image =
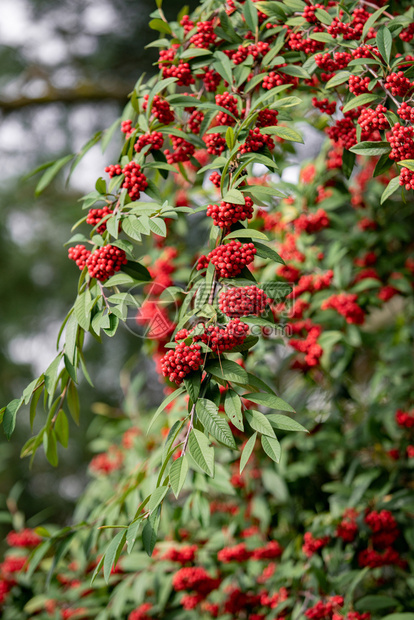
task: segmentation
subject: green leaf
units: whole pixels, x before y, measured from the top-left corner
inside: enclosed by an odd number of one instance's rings
[[[414,171],[414,159],[408,159],[406,160],[402,160],[396,163],[399,165],[399,166],[407,168],[409,170]]]
[[[181,53],[179,57],[181,59],[190,59],[203,56],[211,55],[213,53],[209,50],[200,48],[190,47]]]
[[[103,555],[99,561],[93,573],[91,580],[90,585],[92,585],[97,577],[102,568],[104,562],[105,556]]]
[[[169,489],[169,485],[164,485],[156,488],[152,494],[147,507],[149,513],[151,513],[158,507],[165,497]]]
[[[233,361],[224,359],[211,361],[205,365],[205,371],[220,379],[244,383],[248,382],[248,376],[245,370],[239,365]]]
[[[295,412],[293,408],[286,402],[282,399],[274,395],[266,393],[249,393],[247,394],[243,394],[242,397],[267,407],[283,411]]]
[[[401,187],[399,183],[399,177],[394,177],[389,183],[382,194],[380,203],[382,204],[396,191]]]
[[[386,616],[383,616],[381,620],[414,620],[414,613],[410,612],[404,612],[400,613],[393,613]]]
[[[271,248],[259,242],[254,242],[255,247],[257,251],[257,256],[260,256],[262,258],[269,259],[276,263],[285,264],[284,260]]]
[[[385,5],[377,10],[373,13],[371,15],[364,25],[361,37],[362,41],[366,36],[371,27],[373,26],[382,14],[388,7],[388,5]]]
[[[123,265],[121,270],[133,278],[137,281],[148,282],[152,280],[152,278],[148,270],[145,266],[138,262],[134,261],[128,261],[127,264]],[[109,281],[113,281],[112,278],[106,282],[107,285]]]
[[[290,76],[297,77],[304,79],[310,79],[311,77],[307,71],[300,66],[296,65],[285,65],[287,66],[282,66],[278,68],[280,72]]]
[[[134,215],[130,215],[122,219],[122,228],[125,233],[131,238],[137,241],[141,241],[142,237],[142,231],[141,227],[138,223],[138,218]]]
[[[189,453],[200,468],[211,477],[214,477],[214,450],[210,445],[208,438],[201,432],[193,428],[190,434],[188,445]]]
[[[372,141],[365,141],[355,145],[349,149],[350,151],[357,154],[368,156],[373,156],[380,155],[391,152],[391,148],[390,144],[386,141],[370,142]]]
[[[48,186],[58,173],[75,155],[71,154],[57,160],[54,164],[48,167],[46,171],[42,176],[39,181],[35,189],[35,195],[37,196],[41,194],[44,189]]]
[[[17,413],[23,402],[23,399],[14,399],[7,405],[4,411],[3,418],[3,429],[8,440],[11,436],[15,428],[16,420]]]
[[[67,402],[70,414],[75,423],[79,426],[80,410],[80,406],[78,393],[75,384],[71,381],[69,384],[67,394]]]
[[[166,407],[185,391],[185,386],[180,386],[182,387],[177,388],[174,392],[168,395],[163,401],[157,409],[152,418],[147,430],[147,435],[151,428],[160,414],[164,411]]]
[[[54,430],[50,428],[43,436],[43,441],[46,455],[47,459],[52,466],[56,467],[58,464],[58,455],[57,446],[56,435]]]
[[[333,77],[328,81],[325,87],[326,88],[335,88],[335,87],[340,85],[347,81],[352,74],[350,72],[346,71],[340,71]]]
[[[242,431],[244,430],[241,401],[239,395],[233,390],[229,389],[225,394],[225,399],[224,404],[225,412],[232,423],[235,427]]]
[[[225,240],[237,238],[238,239],[260,239],[268,241],[268,237],[260,231],[254,229],[248,228],[241,228],[241,229],[233,231],[226,235]],[[244,199],[243,202],[244,205]]]
[[[121,530],[123,531],[118,532],[107,548],[105,552],[104,560],[103,564],[104,570],[104,578],[106,583],[108,583],[112,568],[116,563],[119,558],[121,552],[126,540],[126,530]]]
[[[322,9],[318,8],[317,10],[316,8],[315,14],[319,21],[329,26],[332,23],[333,19],[331,15],[326,11]]]
[[[244,205],[245,203],[245,199],[241,191],[240,191],[236,189],[231,189],[223,196],[223,200],[226,202],[240,205]]]
[[[103,133],[102,131],[98,131],[82,148],[75,158],[71,166],[69,174],[67,180],[67,184],[70,179],[73,173],[73,172],[84,156],[92,147],[100,141]]]
[[[275,135],[286,140],[296,142],[303,143],[303,138],[300,133],[293,129],[289,127],[277,126],[272,127],[266,127],[261,129],[262,134]]]
[[[352,173],[355,163],[356,159],[356,155],[350,151],[346,149],[343,150],[342,163],[342,171],[345,177],[349,179]]]
[[[169,477],[172,489],[174,494],[177,499],[180,492],[185,482],[189,467],[188,465],[188,461],[185,454],[172,463],[169,473]]]
[[[142,535],[143,544],[144,548],[149,556],[151,556],[154,549],[156,543],[158,530],[160,521],[160,514],[161,508],[159,507],[158,511],[149,518],[146,523],[143,530]]]
[[[384,609],[388,607],[394,607],[398,606],[398,601],[394,598],[389,596],[383,595],[367,595],[357,601],[354,606],[357,610],[366,611],[376,611],[380,609]]]
[[[52,362],[47,369],[45,373],[45,386],[46,390],[52,398],[56,387],[58,375],[58,369],[62,358],[62,354],[59,354]]]
[[[69,426],[67,417],[62,408],[58,413],[55,423],[54,427],[57,439],[61,444],[65,449],[68,445],[69,431]]]
[[[226,54],[220,51],[216,51],[214,55],[215,61],[213,64],[213,66],[223,79],[228,82],[230,86],[233,84],[232,68],[232,64]]]
[[[164,22],[162,19],[156,18],[157,19],[152,19],[148,24],[150,28],[159,32],[167,34],[172,34],[171,28],[168,23]]]
[[[383,59],[389,64],[390,62],[391,53],[392,45],[393,41],[391,33],[386,26],[381,26],[378,31],[375,39],[377,47],[380,52]]]
[[[255,432],[249,439],[246,443],[243,450],[240,460],[240,473],[242,473],[253,451],[257,437],[257,432]]]
[[[199,395],[201,384],[201,371],[191,373],[184,379],[184,383],[186,390],[190,397],[192,402],[195,403]]]
[[[380,100],[380,97],[374,94],[368,93],[364,93],[360,95],[355,97],[354,97],[345,105],[343,109],[343,114],[359,106],[365,105],[374,101]]]
[[[252,429],[260,433],[274,438],[275,436],[273,429],[266,416],[256,410],[245,410],[245,416],[248,422]]]
[[[269,106],[272,109],[277,109],[282,108],[293,107],[298,105],[303,102],[302,101],[301,99],[295,96],[290,96],[278,100],[273,103]]]
[[[298,431],[309,432],[308,430],[295,420],[287,416],[279,414],[270,414],[266,416],[269,421],[273,427],[279,429],[289,431]]]
[[[89,331],[90,321],[90,313],[91,297],[89,289],[85,289],[85,291],[78,295],[74,305],[74,312],[78,323],[85,331]]]
[[[168,234],[167,233],[166,225],[163,219],[157,217],[155,218],[150,218],[148,224],[149,222],[150,229],[156,234],[160,236],[164,237]]]
[[[246,0],[243,9],[243,13],[246,23],[252,32],[255,33],[258,26],[258,15],[257,10],[251,0]]]
[[[262,446],[267,455],[274,461],[279,464],[281,451],[280,444],[277,438],[267,437],[262,434],[261,439]]]
[[[220,442],[233,449],[237,449],[232,433],[225,419],[218,414],[218,407],[211,401],[202,397],[196,404],[196,410],[197,416],[203,425],[206,431],[207,431]]]

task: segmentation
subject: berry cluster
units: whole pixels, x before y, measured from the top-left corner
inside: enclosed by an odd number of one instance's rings
[[[249,328],[245,323],[241,322],[239,318],[235,318],[225,325],[206,325],[202,334],[193,335],[192,332],[185,329],[180,330],[175,336],[175,340],[178,341],[191,337],[194,343],[198,342],[202,342],[211,348],[214,353],[222,353],[242,344],[248,334]]]
[[[400,185],[405,187],[406,190],[414,189],[414,171],[408,169],[402,166],[399,178],[399,183]]]
[[[330,538],[326,536],[321,538],[315,538],[310,531],[304,534],[304,542],[302,546],[302,550],[308,558],[326,546],[329,542]]]
[[[366,77],[351,75],[349,78],[348,83],[349,91],[356,96],[369,92],[368,89],[370,81],[370,77]]]
[[[228,110],[233,116],[238,117],[238,102],[236,98],[232,95],[226,91],[221,94],[217,94],[215,97],[216,104]],[[221,111],[219,111],[216,117],[216,125],[232,125],[236,122],[231,116]]]
[[[96,230],[97,234],[102,234],[106,229],[106,219],[109,219],[105,216],[108,216],[114,212],[108,207],[106,206],[101,209],[91,209],[88,214],[86,221],[86,223],[92,226],[97,226],[105,217],[105,221],[100,224]]]
[[[122,266],[128,262],[124,250],[112,245],[106,245],[106,246],[99,248],[89,255],[86,261],[86,265],[90,276],[100,281],[104,281],[108,278],[114,275],[114,273],[120,270]]]
[[[207,153],[218,156],[226,149],[226,141],[224,137],[219,133],[209,133],[211,134],[206,134],[203,138],[207,148]]]
[[[358,118],[358,123],[363,130],[369,131],[380,130],[386,130],[389,126],[388,118],[384,115],[388,112],[386,107],[380,104],[376,106],[375,110],[368,108],[364,108],[361,112]]]
[[[385,88],[391,91],[392,95],[396,96],[403,97],[413,88],[413,85],[407,77],[405,76],[403,70],[396,73],[392,73],[386,77],[385,84]]]
[[[254,129],[250,129],[247,137],[245,141],[240,148],[240,153],[243,154],[250,152],[255,152],[266,146],[269,150],[273,150],[275,146],[273,139],[268,135],[262,134],[259,127],[255,127]]]
[[[392,148],[389,158],[395,161],[399,161],[414,158],[414,129],[412,126],[408,127],[400,125],[400,123],[396,123],[389,134],[386,136]]]
[[[229,243],[219,246],[210,252],[207,257],[201,257],[201,263],[197,266],[198,271],[204,267],[199,265],[210,262],[215,266],[218,277],[225,278],[231,278],[236,276],[242,271],[244,267],[252,262],[257,251],[253,243],[242,244],[240,241],[231,240]]]
[[[294,228],[297,233],[304,232],[308,234],[312,234],[318,232],[323,229],[329,226],[330,222],[329,218],[326,212],[322,209],[318,209],[316,213],[308,213],[310,214],[302,213],[294,222]]]
[[[172,382],[180,385],[185,377],[190,373],[199,369],[203,364],[203,358],[200,345],[196,344],[187,345],[184,343],[179,343],[175,349],[168,351],[161,360],[161,364],[162,374]]]
[[[304,615],[310,620],[330,620],[334,618],[334,614],[343,606],[344,602],[344,598],[341,596],[331,596],[325,603],[322,601],[318,601],[315,605],[311,607],[306,611]]]
[[[225,314],[230,317],[238,317],[252,315],[258,316],[264,312],[268,303],[271,301],[263,290],[254,285],[245,287],[234,287],[220,293],[219,298],[219,309]]]
[[[167,149],[163,151],[165,155],[168,163],[171,164],[189,161],[195,152],[195,146],[183,138],[172,135],[169,135],[174,150],[171,152]]]
[[[136,152],[140,152],[145,146],[150,145],[149,151],[158,150],[162,148],[164,140],[162,132],[153,131],[155,132],[147,132],[141,135],[135,144],[134,148]]]
[[[321,111],[329,115],[333,115],[335,113],[336,109],[336,101],[331,102],[326,98],[319,100],[315,97],[313,97],[312,100],[312,105]]]
[[[122,188],[127,189],[129,197],[134,201],[140,199],[140,192],[146,191],[144,190],[148,187],[148,183],[145,175],[141,171],[141,167],[133,161],[130,161],[122,170],[122,172],[125,176]]]
[[[118,164],[114,165],[111,165],[104,168],[105,172],[108,173],[109,177],[112,178],[115,176],[118,176],[122,174],[122,167]]]
[[[168,125],[174,122],[175,118],[174,113],[169,104],[166,100],[161,98],[159,95],[155,95],[153,99],[151,108],[151,112],[154,116],[160,123],[164,125]],[[143,108],[144,112],[147,108],[148,104],[149,95],[144,95]]]
[[[396,421],[399,426],[407,428],[414,428],[414,408],[413,410],[409,412],[400,409],[396,411],[395,417]]]
[[[369,512],[365,517],[365,522],[373,532],[372,539],[373,544],[377,547],[382,548],[388,547],[393,544],[400,534],[396,521],[391,512],[386,510],[381,510],[380,512],[374,511]]]
[[[220,205],[215,204],[209,205],[206,212],[207,216],[212,217],[214,225],[223,228],[228,228],[233,224],[239,221],[243,221],[249,219],[253,216],[253,202],[250,197],[246,196],[244,205],[229,203],[221,201]]]
[[[190,39],[190,43],[194,45],[195,47],[207,49],[216,42],[217,37],[214,31],[214,21],[213,20],[209,21],[201,21],[197,23],[197,33],[193,35]]]
[[[137,128],[132,127],[132,120],[128,119],[129,120],[123,121],[121,123],[121,132],[125,134],[125,138],[128,139],[136,129]]]
[[[322,302],[321,309],[324,310],[331,309],[335,310],[340,314],[345,317],[347,323],[354,324],[362,324],[365,319],[365,314],[362,308],[356,303],[358,295],[349,293],[341,293],[337,295],[333,295]]]
[[[76,245],[75,247],[71,247],[68,251],[68,255],[69,259],[75,261],[80,270],[83,270],[86,264],[87,260],[92,253],[86,249],[84,245]]]
[[[278,125],[277,124],[278,111],[265,108],[259,112],[256,123],[256,127],[266,127]]]
[[[7,534],[6,540],[7,544],[11,547],[34,548],[38,546],[42,542],[42,538],[36,534],[34,530],[26,528],[18,532],[12,531]]]
[[[305,333],[305,337],[299,338],[291,338],[289,344],[296,350],[304,354],[304,364],[297,360],[294,363],[294,367],[301,368],[304,370],[318,365],[320,358],[323,353],[323,349],[317,342],[318,339],[323,329],[319,325],[315,324],[309,319],[298,321],[290,324],[293,333],[301,336]]]
[[[341,521],[338,525],[336,531],[336,536],[342,539],[346,543],[350,543],[354,541],[358,533],[358,526],[356,522],[356,519],[358,515],[357,510],[350,508],[345,510]]]
[[[411,106],[407,103],[405,102],[404,101],[398,109],[397,112],[401,119],[414,123],[414,107]]]

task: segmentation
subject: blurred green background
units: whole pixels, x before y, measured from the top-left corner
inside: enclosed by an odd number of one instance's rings
[[[144,72],[151,75],[157,55],[156,48],[144,48],[159,35],[148,27],[150,13],[156,8],[154,0],[29,0],[0,0],[0,158],[2,181],[0,188],[0,267],[1,289],[0,314],[0,406],[20,395],[23,388],[49,365],[55,354],[56,338],[62,321],[73,302],[78,274],[63,245],[71,236],[71,226],[80,216],[79,197],[93,189],[96,178],[103,174],[103,168],[116,159],[122,140],[120,132],[105,154],[96,146],[84,157],[67,187],[62,173],[38,199],[33,196],[37,178],[22,179],[27,173],[43,163],[77,151],[97,131],[110,126],[119,115],[138,77]],[[7,511],[14,513],[14,525],[19,526],[20,516],[15,506],[26,515],[28,525],[35,526],[44,519],[65,523],[70,517],[73,505],[86,484],[86,468],[91,456],[87,449],[89,425],[93,417],[93,402],[102,401],[110,405],[114,416],[122,399],[119,376],[122,365],[139,350],[140,340],[121,328],[114,339],[106,339],[103,345],[89,341],[86,349],[90,373],[96,389],[83,382],[81,386],[81,422],[78,428],[72,424],[69,448],[61,451],[58,469],[52,469],[39,450],[31,471],[28,459],[19,459],[21,448],[30,435],[27,407],[19,412],[16,430],[10,442],[0,433],[0,533],[2,538],[11,526]],[[174,20],[183,3],[168,0],[164,7],[167,18]],[[151,377],[145,390],[149,399],[160,389]],[[140,360],[141,370],[150,371],[151,361]],[[193,8],[199,3],[194,0],[186,4]]]

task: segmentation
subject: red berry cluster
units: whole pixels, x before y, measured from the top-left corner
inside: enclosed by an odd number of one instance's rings
[[[335,101],[331,102],[326,98],[319,100],[315,97],[313,97],[312,100],[312,105],[320,110],[320,111],[325,113],[329,115],[333,115],[335,113],[336,107],[336,103]]]
[[[113,213],[113,210],[106,206],[101,209],[91,209],[88,214],[86,221],[86,223],[92,226],[96,226],[98,224],[107,216]],[[106,220],[100,224],[96,230],[97,234],[102,234],[106,229]]]
[[[86,264],[87,260],[92,253],[86,249],[84,245],[77,245],[74,247],[68,249],[68,255],[69,259],[75,261],[80,270],[82,271]]]
[[[366,131],[383,130],[387,129],[389,126],[388,118],[384,115],[387,113],[387,108],[380,104],[376,106],[375,110],[368,108],[364,108],[361,112],[357,121],[361,128]]]
[[[134,148],[136,152],[140,152],[145,146],[150,145],[149,151],[155,150],[159,150],[162,148],[164,140],[163,134],[160,132],[154,131],[156,132],[147,132],[141,135],[135,144]]]
[[[203,137],[204,142],[206,143],[207,151],[210,154],[218,156],[226,149],[226,141],[224,137],[219,133],[213,133],[207,134]]]
[[[412,126],[408,127],[400,125],[400,123],[396,123],[387,137],[392,149],[389,157],[395,161],[399,161],[414,158],[414,129]]]
[[[326,602],[318,601],[315,605],[311,607],[306,611],[304,615],[310,620],[329,620],[333,619],[335,612],[339,610],[343,606],[344,602],[344,598],[341,596],[331,596]]]
[[[209,179],[214,186],[219,189],[221,185],[221,176],[218,172],[214,172],[210,175]]]
[[[381,548],[386,548],[393,544],[400,534],[396,521],[391,512],[386,510],[381,510],[380,512],[374,511],[369,512],[365,517],[365,522],[372,531],[372,541],[375,546]]]
[[[161,360],[161,364],[162,374],[172,382],[180,385],[185,377],[190,373],[199,369],[203,364],[203,357],[200,345],[194,343],[190,345],[186,345],[183,341],[174,349],[168,351]]]
[[[221,81],[221,75],[213,69],[206,66],[203,70],[204,72],[200,76],[203,81],[204,86],[207,92],[216,92],[217,88]]]
[[[181,60],[180,59],[178,65],[170,64],[162,64],[161,68],[162,70],[162,75],[164,79],[172,77],[178,78],[176,82],[178,86],[188,86],[195,83],[195,80],[192,74],[190,64]]]
[[[368,92],[368,88],[370,81],[370,77],[363,77],[359,76],[351,75],[348,81],[349,91],[356,96],[363,94]]]
[[[184,15],[180,22],[180,25],[183,26],[185,34],[191,31],[194,27],[194,22],[190,19],[189,15]]]
[[[399,553],[391,547],[388,547],[383,553],[374,549],[366,549],[360,552],[358,556],[358,562],[360,567],[364,567],[368,566],[371,568],[379,568],[385,566],[390,566],[394,565],[404,569],[408,565],[405,561],[401,559]]]
[[[253,243],[242,244],[240,241],[231,240],[229,243],[219,246],[210,252],[207,257],[201,257],[204,261],[211,262],[216,268],[218,277],[225,278],[232,278],[236,276],[242,271],[244,267],[252,262],[257,251]]]
[[[218,561],[223,563],[238,562],[238,563],[247,561],[251,556],[251,552],[246,548],[246,543],[240,543],[231,547],[226,547],[222,549],[218,552],[217,557]]]
[[[189,161],[194,154],[195,150],[195,146],[181,137],[178,137],[173,135],[169,135],[171,140],[174,151],[170,152],[168,149],[164,150],[164,154],[166,155],[167,161],[170,164]]]
[[[342,539],[345,543],[350,543],[354,541],[358,533],[358,526],[356,522],[356,519],[358,515],[357,510],[350,508],[345,510],[341,521],[338,525],[336,531],[336,536]]]
[[[304,232],[308,234],[312,234],[318,232],[323,229],[329,226],[330,222],[329,218],[326,212],[322,209],[318,209],[316,213],[308,213],[310,214],[302,213],[294,222],[294,228],[297,233]]]
[[[112,178],[115,176],[118,176],[122,174],[122,167],[118,164],[114,165],[111,165],[104,168],[105,172],[108,173],[109,177]]]
[[[299,362],[295,362],[295,367],[306,369],[316,366],[319,362],[319,360],[323,353],[323,348],[316,342],[322,332],[322,328],[318,325],[313,323],[310,319],[289,323],[293,333],[299,335],[306,334],[304,338],[291,338],[289,344],[296,350],[304,354],[305,355],[304,364]]]
[[[385,84],[385,88],[391,91],[392,95],[396,96],[403,97],[413,88],[413,85],[407,77],[405,76],[403,71],[400,71],[396,73],[395,72],[386,77]]]
[[[174,113],[169,104],[166,100],[161,98],[159,95],[155,95],[152,102],[151,113],[157,118],[160,123],[164,125],[168,125],[174,122],[175,118]],[[143,107],[144,111],[147,109],[149,95],[144,95]]]
[[[176,548],[172,547],[163,555],[162,559],[171,561],[179,563],[183,565],[190,562],[193,562],[195,558],[198,549],[197,545],[189,545]]]
[[[180,330],[175,336],[175,340],[179,341],[187,338],[192,337],[194,343],[198,342],[202,342],[210,347],[214,353],[222,353],[242,344],[247,336],[249,329],[247,324],[241,322],[239,318],[235,318],[225,325],[210,325],[204,326],[204,332],[201,334],[192,335],[193,330],[189,331],[185,329]]]
[[[193,110],[187,122],[189,131],[197,135],[200,131],[200,126],[204,119],[204,113],[198,110]]]
[[[285,74],[280,73],[272,71],[265,75],[262,83],[262,87],[266,90],[271,90],[272,88],[286,84],[294,83],[295,79]]]
[[[356,303],[358,295],[349,293],[340,293],[340,294],[332,296],[322,302],[321,309],[324,310],[331,309],[335,310],[340,314],[345,317],[347,323],[354,324],[362,324],[365,318],[365,314],[361,307]]]
[[[399,178],[399,183],[400,185],[405,187],[406,190],[414,189],[414,171],[412,171],[404,167],[401,170]]]
[[[407,428],[414,428],[414,410],[407,412],[400,409],[396,411],[395,417],[396,421],[399,426]]]
[[[246,196],[244,205],[229,203],[221,201],[220,205],[215,204],[209,205],[206,212],[207,216],[212,217],[214,225],[223,228],[228,228],[233,224],[239,221],[243,221],[249,219],[253,216],[253,201],[250,197]]]
[[[191,590],[205,596],[220,585],[220,579],[215,579],[211,577],[203,567],[185,567],[178,570],[174,575],[172,580],[172,584],[175,591]]]
[[[242,154],[250,152],[255,152],[266,146],[271,150],[274,148],[275,144],[272,138],[268,135],[262,134],[259,127],[255,127],[254,129],[250,129],[247,137],[244,143],[240,147],[239,152]]]
[[[7,544],[11,547],[34,548],[38,546],[42,542],[42,538],[36,534],[34,530],[26,528],[18,532],[12,531],[7,534],[6,540]]]
[[[122,121],[121,126],[121,132],[125,134],[126,139],[128,139],[136,129],[132,127],[132,121],[129,119],[130,120]]]
[[[124,250],[112,245],[106,245],[106,246],[99,248],[89,255],[86,261],[87,268],[90,276],[98,280],[103,281],[112,276],[116,272],[120,270],[122,266],[128,262]]]
[[[302,546],[302,550],[308,558],[312,556],[312,555],[316,553],[328,544],[330,540],[328,536],[320,538],[315,538],[310,531],[304,534],[304,542]]]
[[[260,111],[256,122],[256,126],[260,128],[261,127],[266,127],[278,125],[277,124],[278,111],[269,109],[266,108]]]
[[[141,171],[141,167],[133,161],[130,161],[122,170],[122,172],[125,176],[124,181],[121,187],[128,190],[129,197],[133,200],[138,200],[140,197],[140,192],[145,190],[148,186],[147,180],[145,176]]]
[[[197,33],[193,35],[190,39],[190,43],[194,45],[195,47],[207,49],[216,42],[217,37],[214,31],[214,21],[213,20],[209,21],[201,21],[197,23]]]
[[[409,121],[414,124],[414,107],[413,107],[407,104],[409,103],[403,102],[397,111],[398,115],[404,120]]]
[[[215,97],[216,104],[226,109],[237,118],[238,116],[238,103],[237,98],[231,95],[226,91],[222,94],[217,94]],[[235,123],[235,120],[229,115],[221,111],[219,111],[216,117],[216,125],[231,125]]]
[[[252,315],[258,316],[264,312],[268,303],[271,301],[263,290],[254,285],[245,287],[234,287],[220,293],[219,298],[219,309],[225,314],[230,317],[238,317]]]
[[[148,615],[147,611],[148,612],[150,612],[153,607],[154,606],[150,603],[143,603],[136,609],[131,612],[128,617],[128,620],[151,620],[153,617],[153,615]]]

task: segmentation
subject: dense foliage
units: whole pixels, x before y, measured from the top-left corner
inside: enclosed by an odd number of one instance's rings
[[[66,410],[78,422],[80,411],[76,388],[80,372],[89,380],[83,348],[86,332],[98,339],[115,334],[120,323],[145,341],[144,349],[154,361],[166,396],[148,426],[137,395],[142,375],[132,381],[120,423],[93,425],[95,457],[89,466],[93,477],[70,527],[13,532],[8,539],[11,549],[1,565],[0,596],[4,617],[153,618],[289,618],[414,620],[414,583],[408,572],[414,543],[410,473],[414,462],[413,357],[413,292],[412,201],[414,154],[412,63],[413,8],[361,1],[310,5],[298,0],[220,3],[212,0],[168,23],[159,4],[150,25],[160,32],[159,77],[137,83],[122,118],[103,136],[94,137],[78,156],[67,156],[47,168],[37,185],[39,193],[71,159],[71,173],[83,154],[102,138],[104,148],[119,125],[126,138],[118,163],[110,164],[81,204],[87,213],[76,225],[93,231],[73,235],[68,254],[81,271],[77,298],[64,323],[64,342],[48,370],[2,411],[4,431],[11,436],[20,406],[29,404],[32,425],[43,416],[43,426],[23,447],[22,456],[33,456],[42,444],[50,464],[58,465],[58,444],[67,445],[69,426]],[[288,182],[297,161],[295,145],[303,142],[319,153],[301,167],[298,182]],[[34,548],[27,565],[24,549]]]

